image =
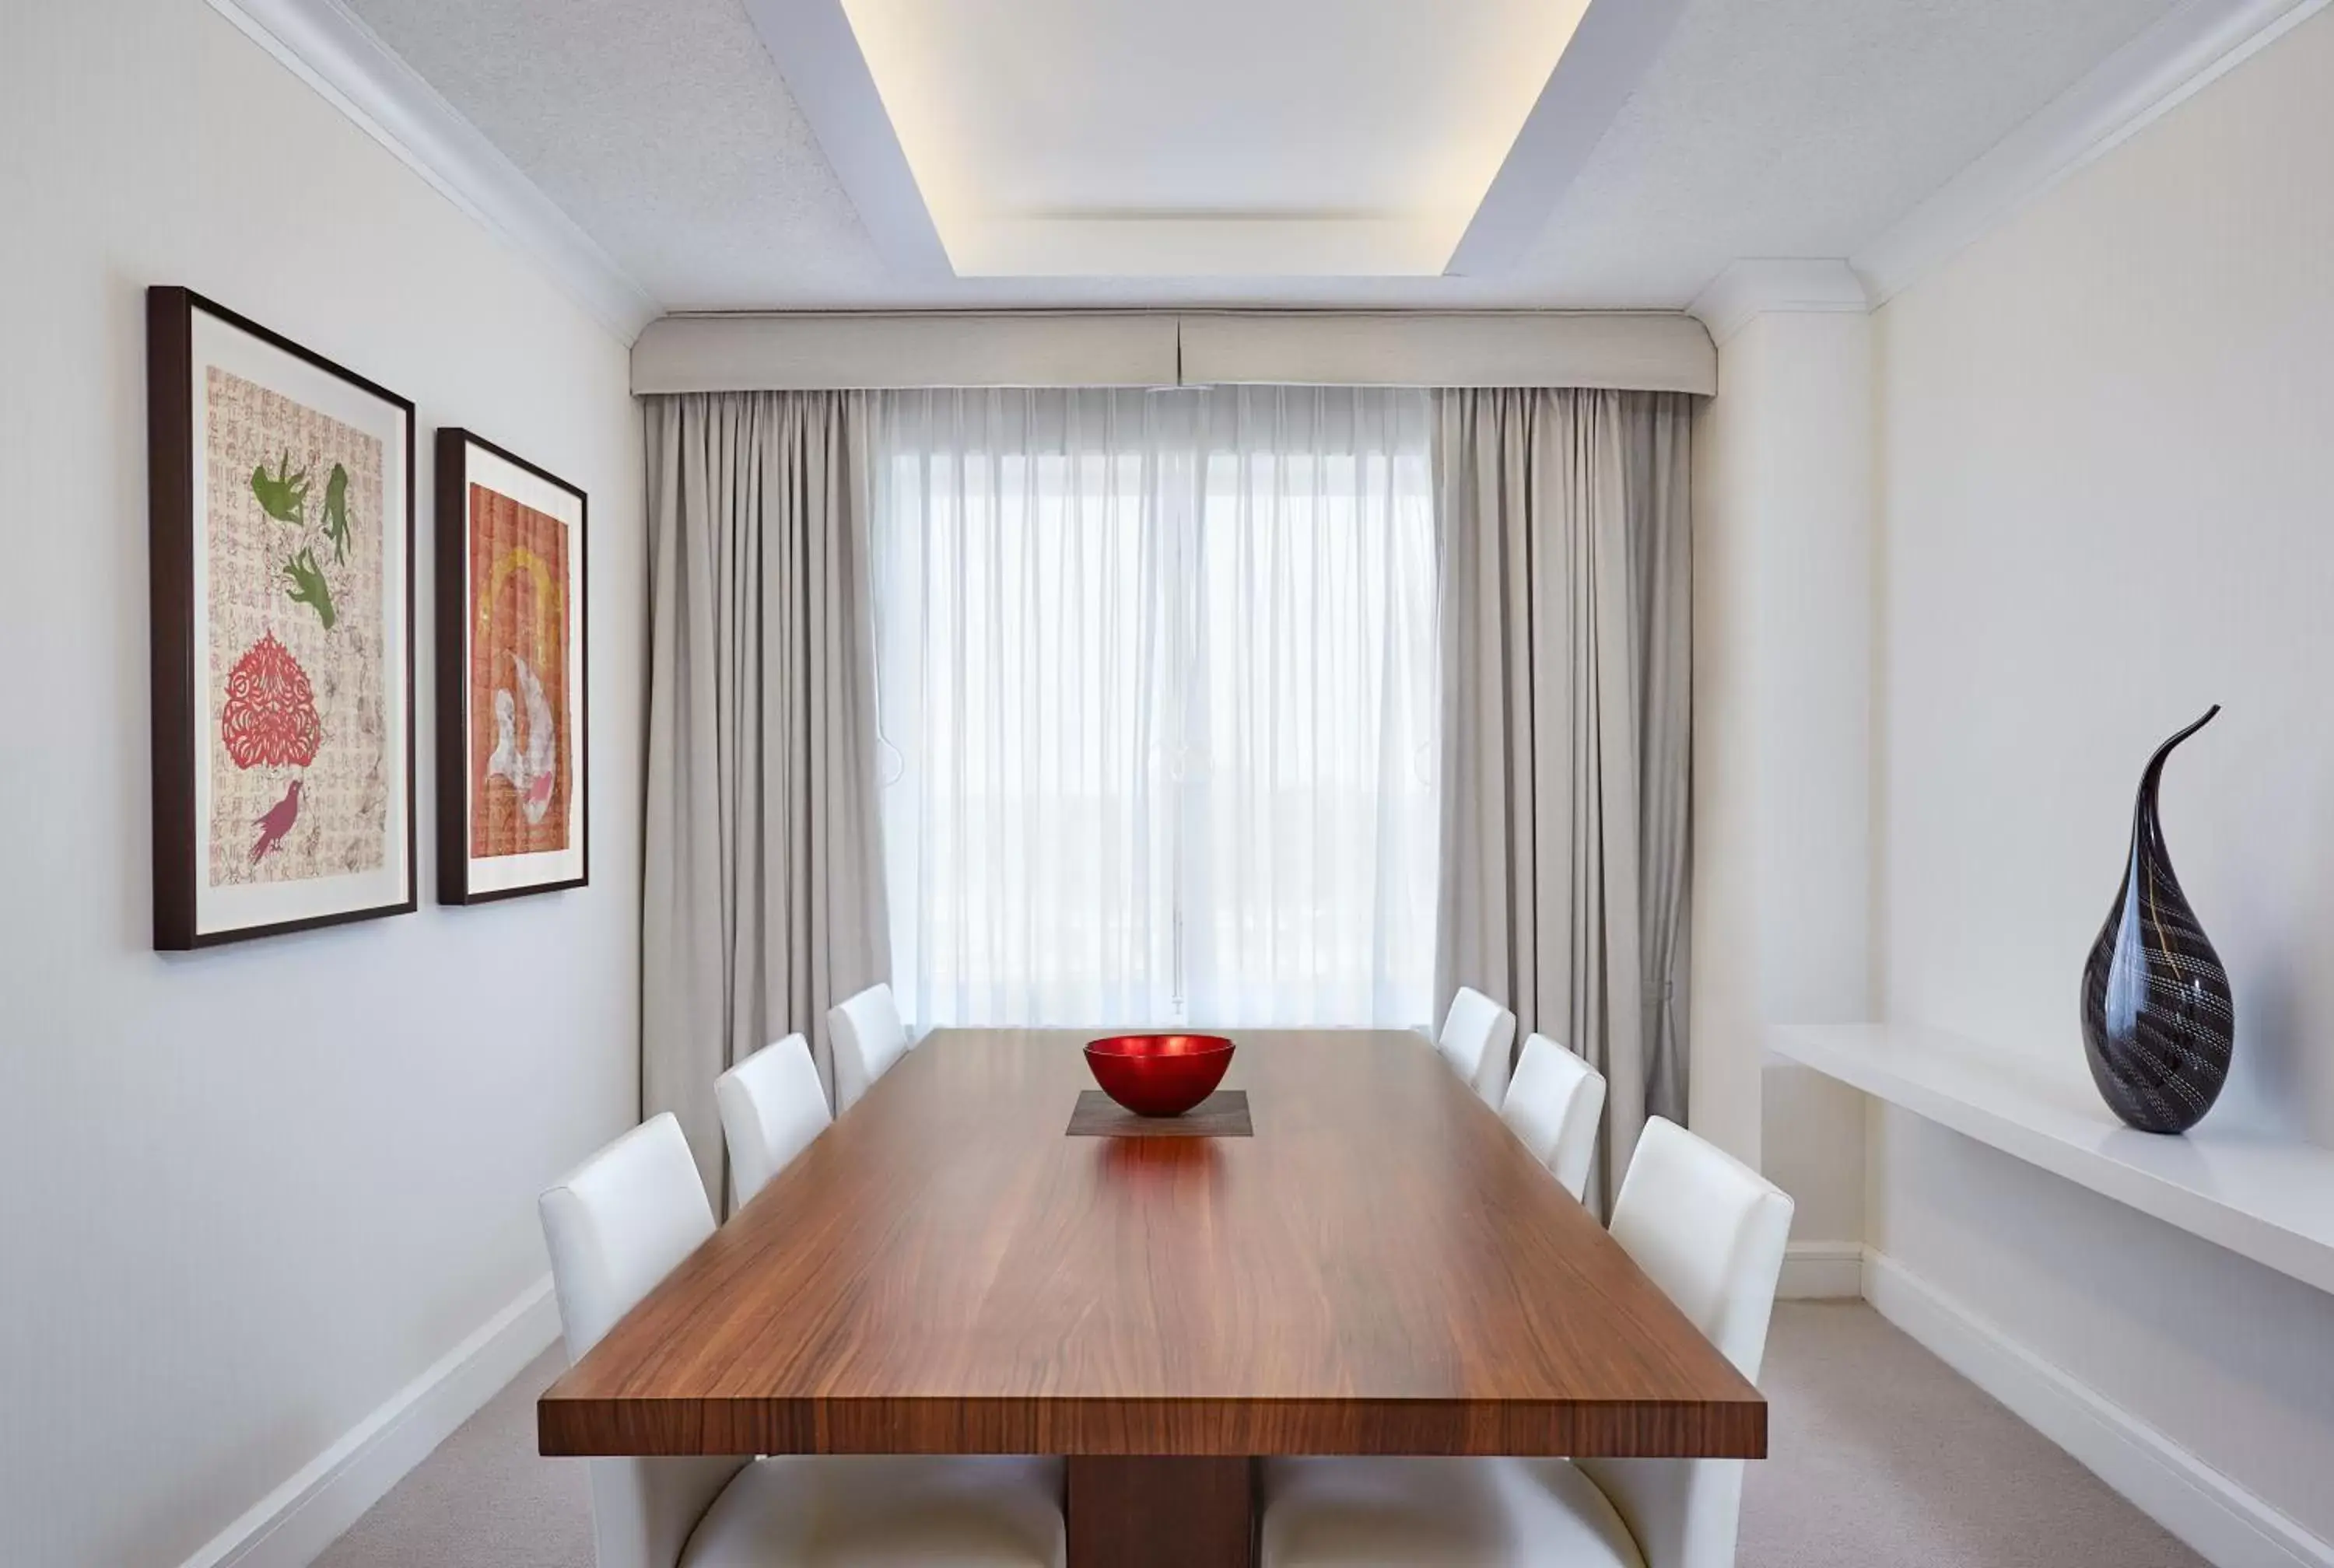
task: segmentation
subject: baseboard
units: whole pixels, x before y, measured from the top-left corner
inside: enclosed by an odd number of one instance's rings
[[[2334,1568],[2334,1544],[2322,1540],[2146,1423],[2027,1348],[1893,1259],[1868,1252],[1863,1262],[1863,1294],[1882,1315],[2062,1448],[2218,1568]]]
[[[187,1559],[180,1568],[304,1568],[413,1467],[555,1341],[560,1329],[547,1274],[417,1378]]]
[[[1776,1293],[1779,1299],[1854,1299],[1863,1294],[1863,1246],[1855,1242],[1797,1242],[1788,1246]]]

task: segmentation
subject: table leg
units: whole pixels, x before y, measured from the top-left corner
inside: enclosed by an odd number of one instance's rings
[[[1243,1457],[1072,1457],[1066,1459],[1068,1568],[1250,1568],[1254,1561],[1255,1515],[1254,1460]]]

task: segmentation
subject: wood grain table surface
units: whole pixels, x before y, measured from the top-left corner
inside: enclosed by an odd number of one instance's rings
[[[1254,1135],[1241,1139],[1067,1137],[1066,1121],[1089,1077],[1078,1049],[1091,1032],[941,1031],[920,1044],[541,1397],[538,1438],[545,1455],[978,1453],[1223,1457],[1293,1454],[1763,1456],[1765,1403],[1417,1036],[1394,1032],[1243,1032],[1225,1086],[1248,1091]]]

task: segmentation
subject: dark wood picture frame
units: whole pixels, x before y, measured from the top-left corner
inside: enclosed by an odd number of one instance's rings
[[[415,911],[418,906],[415,772],[414,403],[314,351],[183,286],[156,285],[147,290],[152,822],[154,944],[158,950],[180,951]],[[403,465],[403,659],[383,670],[384,678],[403,680],[404,893],[401,899],[280,920],[202,928],[197,771],[208,765],[202,684],[207,678],[196,660],[198,602],[195,476],[198,409],[192,391],[195,322],[198,314],[342,381],[394,410],[402,423],[401,450],[382,455]],[[382,518],[384,544],[395,537],[393,518]]]
[[[437,735],[438,899],[444,905],[473,905],[589,886],[590,760],[589,743],[588,494],[580,487],[465,428],[439,427],[434,448],[435,563],[434,571]],[[570,599],[575,619],[575,668],[567,674],[574,699],[573,770],[582,803],[575,812],[577,874],[514,887],[474,887],[471,872],[471,757],[470,660],[467,634],[473,611],[470,600],[469,503],[471,450],[481,451],[574,498],[577,514],[569,554],[573,584]]]

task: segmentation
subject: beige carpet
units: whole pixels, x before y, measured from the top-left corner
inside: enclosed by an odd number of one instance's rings
[[[1750,1468],[1741,1525],[1741,1568],[1871,1568],[1886,1563],[1930,1568],[2203,1568],[2199,1559],[2044,1439],[1859,1303],[1784,1303],[1777,1313],[1764,1383],[1771,1402],[1770,1459]],[[586,1488],[579,1464],[538,1458],[533,1452],[532,1400],[562,1364],[556,1351],[535,1364],[410,1475],[318,1561],[321,1568],[593,1568]]]

